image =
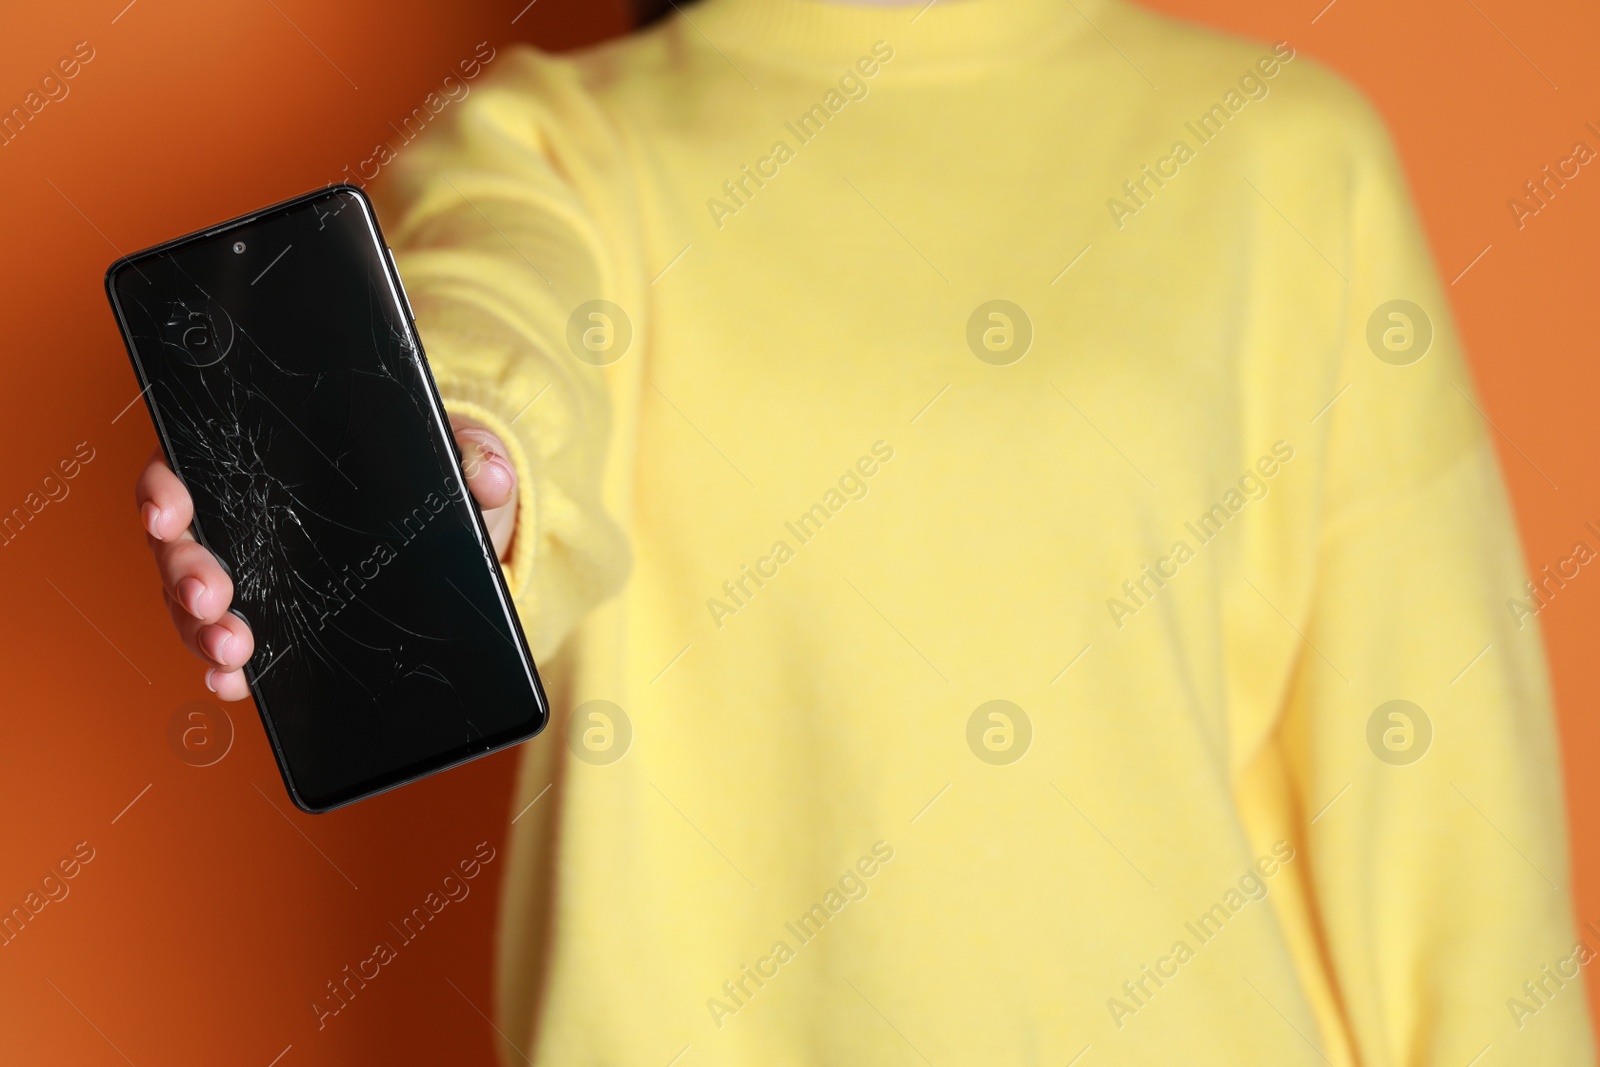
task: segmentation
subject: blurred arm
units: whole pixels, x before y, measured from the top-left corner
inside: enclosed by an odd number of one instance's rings
[[[627,214],[628,197],[610,184],[622,170],[609,125],[564,63],[525,51],[509,51],[421,140],[402,148],[376,194],[443,400],[453,416],[472,419],[502,438],[518,477],[517,523],[506,571],[536,658],[550,655],[584,612],[619,588],[630,564],[624,536],[601,506],[600,484],[610,427],[610,407],[603,372],[568,349],[567,326],[575,307],[600,297],[637,309],[633,246],[638,229]]]
[[[1496,1062],[1562,1066],[1594,1063],[1585,995],[1575,964],[1563,987],[1548,982],[1535,1003],[1523,986],[1573,956],[1575,945],[1559,757],[1542,648],[1536,625],[1519,621],[1506,604],[1523,590],[1523,562],[1494,450],[1486,433],[1448,310],[1386,135],[1378,133],[1379,149],[1355,164],[1350,293],[1339,382],[1351,384],[1345,399],[1332,408],[1322,490],[1321,539],[1304,627],[1306,642],[1289,694],[1283,736],[1289,777],[1301,801],[1305,885],[1335,996],[1360,1062],[1367,1067],[1464,1064],[1492,1043]],[[1435,332],[1425,357],[1401,367],[1375,356],[1367,332],[1372,311],[1398,297],[1422,307]],[[1381,704],[1409,700],[1423,713],[1378,714]],[[1406,319],[1383,320],[1404,330]]]

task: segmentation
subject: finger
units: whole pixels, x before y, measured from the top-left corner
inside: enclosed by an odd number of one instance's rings
[[[503,441],[491,431],[468,420],[452,417],[452,424],[462,456],[463,472],[470,491],[482,510],[484,521],[497,555],[503,561],[507,559],[517,524],[517,476]]]
[[[168,594],[165,599],[179,636],[192,653],[212,666],[231,671],[242,667],[254,652],[253,634],[244,620],[229,611],[210,623],[194,617]]]
[[[136,500],[142,524],[148,535],[158,541],[174,541],[187,531],[193,519],[192,501],[189,493],[167,464],[161,452],[158,448],[150,458],[136,481]]]
[[[206,623],[217,623],[229,608],[234,592],[234,584],[211,552],[188,535],[171,543],[151,542],[165,593],[194,620]]]
[[[462,453],[462,464],[468,487],[479,504],[486,512],[506,506],[514,500],[516,487],[515,471],[508,457],[508,450],[498,436],[481,427],[464,425],[456,429],[456,439]]]
[[[514,498],[510,503],[500,508],[484,512],[483,517],[498,559],[505,563],[509,558],[511,545],[514,539],[517,520],[517,505]]]
[[[247,683],[242,670],[226,671],[214,668],[206,672],[204,681],[208,688],[224,701],[238,701],[250,695]]]

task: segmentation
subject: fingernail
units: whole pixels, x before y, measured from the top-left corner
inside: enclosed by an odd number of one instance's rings
[[[157,530],[161,514],[161,510],[152,502],[146,502],[142,509],[142,516],[145,527],[150,536],[160,540],[160,536]]]
[[[208,627],[202,632],[201,641],[209,657],[218,663],[226,663],[226,653],[233,640],[231,633],[225,627],[213,625]]]
[[[514,481],[514,471],[509,462],[502,457],[496,456],[490,456],[474,471],[474,475],[481,475],[488,469],[496,469],[501,470],[508,484]]]
[[[209,691],[216,693],[216,689],[213,683],[213,677],[217,673],[215,669],[208,669],[204,676],[204,683]]]
[[[204,618],[203,614],[200,608],[200,601],[206,591],[206,585],[196,577],[190,576],[179,581],[176,589],[180,603],[196,618]]]

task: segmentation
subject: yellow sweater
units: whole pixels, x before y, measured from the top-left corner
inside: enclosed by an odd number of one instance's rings
[[[1520,550],[1450,313],[1383,125],[1359,94],[1294,51],[1187,27],[1113,0],[945,0],[924,8],[851,8],[798,0],[705,0],[645,34],[565,59],[505,49],[431,133],[392,162],[379,200],[446,403],[504,435],[523,482],[510,580],[557,710],[553,726],[526,748],[503,909],[498,1018],[506,1061],[557,1064],[856,1064],[1579,1065],[1593,1062],[1581,971],[1600,937],[1574,929],[1551,707],[1537,628],[1506,607],[1524,594]]]

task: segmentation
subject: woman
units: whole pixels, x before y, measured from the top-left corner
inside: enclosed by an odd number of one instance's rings
[[[1538,636],[1502,606],[1523,586],[1514,528],[1446,305],[1381,121],[1357,94],[1294,50],[1225,38],[1110,0],[956,0],[904,8],[794,0],[706,0],[629,39],[566,58],[508,51],[464,103],[393,163],[377,194],[437,378],[560,721],[527,749],[503,908],[499,1012],[508,1062],[1466,1064],[1490,1045],[1509,1063],[1593,1062],[1570,905],[1552,719]],[[251,643],[219,566],[187,536],[188,496],[157,457],[139,481],[141,508],[178,626],[220,697],[241,699]]]

